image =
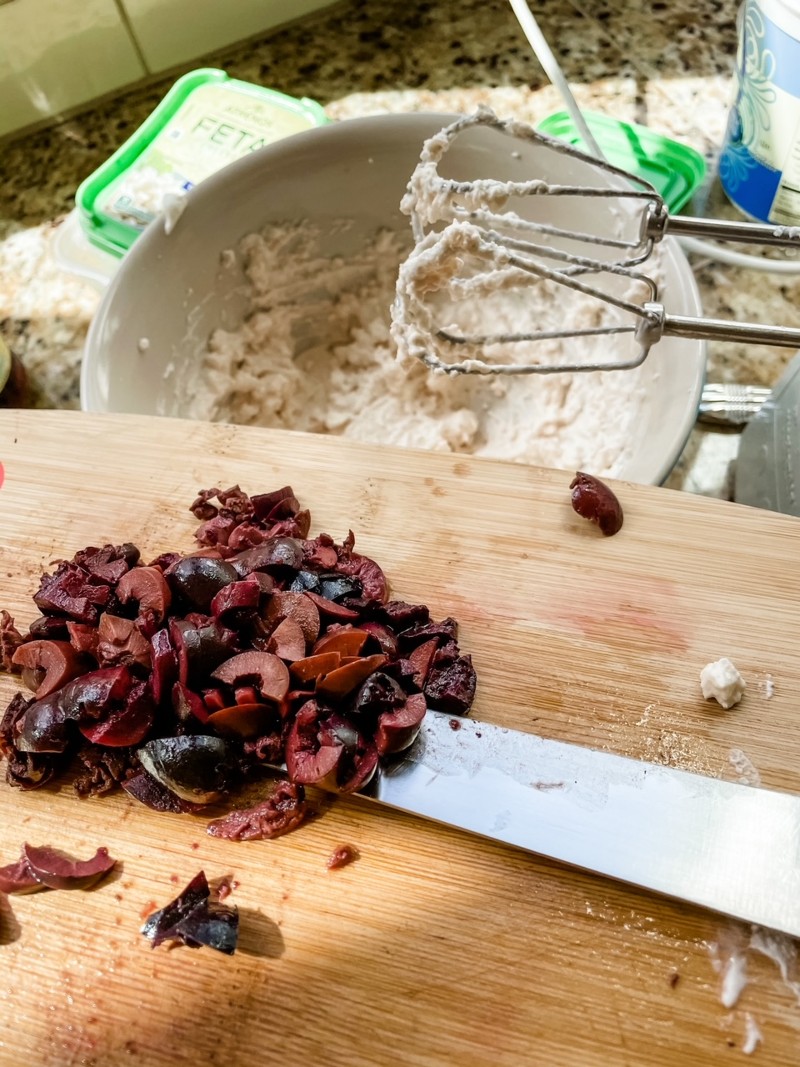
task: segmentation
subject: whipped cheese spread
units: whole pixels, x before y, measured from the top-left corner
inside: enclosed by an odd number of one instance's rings
[[[247,280],[247,312],[237,329],[215,329],[204,352],[179,391],[180,412],[188,417],[344,436],[359,441],[490,457],[565,469],[590,469],[600,476],[613,476],[624,470],[646,393],[640,371],[529,376],[501,380],[469,375],[453,376],[432,372],[416,359],[399,359],[391,330],[391,311],[400,264],[410,251],[411,235],[377,231],[345,258],[328,255],[329,237],[309,224],[274,226],[244,238],[235,251]],[[546,320],[563,320],[564,302],[560,295],[543,291],[525,296]],[[512,323],[520,302],[518,292],[494,295],[493,312]],[[573,294],[573,313],[591,318],[593,313],[580,294]],[[580,356],[595,351],[607,339],[581,338]],[[556,356],[566,342],[552,342]]]

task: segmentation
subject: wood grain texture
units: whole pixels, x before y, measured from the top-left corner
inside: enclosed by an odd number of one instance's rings
[[[757,1063],[797,1064],[800,1008],[772,961],[749,953],[750,982],[733,1012],[722,1008],[709,945],[749,933],[718,917],[351,799],[336,801],[303,830],[273,842],[234,844],[207,837],[204,818],[155,814],[123,796],[80,802],[68,786],[24,793],[0,785],[0,863],[15,859],[22,841],[56,844],[82,856],[105,844],[122,863],[118,875],[92,892],[57,892],[14,898],[0,916],[0,1063],[41,1067],[192,1064],[461,1065],[693,1065],[740,1061],[747,1012],[765,1035]],[[480,676],[474,717],[735,781],[731,749],[743,750],[768,787],[800,792],[800,524],[797,520],[660,489],[620,484],[626,523],[619,535],[608,539],[570,510],[567,474],[455,457],[373,448],[337,439],[134,417],[4,411],[0,416],[0,458],[6,473],[0,493],[0,603],[26,625],[36,613],[31,598],[44,567],[86,545],[133,539],[148,557],[173,548],[188,552],[196,523],[186,508],[198,487],[236,484],[254,493],[289,483],[312,513],[312,527],[340,538],[352,527],[359,549],[383,564],[397,596],[427,601],[436,617],[455,614]],[[231,899],[242,909],[241,950],[231,959],[206,950],[152,951],[138,932],[145,911],[170,899],[202,867],[211,880],[231,873],[240,884]],[[745,699],[728,713],[701,699],[699,668],[722,655],[731,657],[748,681]],[[356,845],[362,858],[339,872],[327,872],[326,859],[344,841]],[[3,707],[17,686],[0,674]]]

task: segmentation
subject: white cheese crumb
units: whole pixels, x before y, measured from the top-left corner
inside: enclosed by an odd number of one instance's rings
[[[728,659],[723,657],[717,661],[707,664],[700,673],[700,682],[703,696],[706,700],[713,698],[725,709],[731,708],[741,700],[746,686],[744,680],[732,662]]]
[[[147,337],[143,337],[139,339],[137,347],[140,353],[144,353],[149,350],[150,346],[150,341]]]
[[[720,996],[720,1001],[725,1008],[733,1008],[737,1002],[741,993],[748,983],[746,958],[743,954],[735,953],[725,963]]]
[[[184,194],[166,193],[162,199],[161,205],[164,221],[164,231],[166,235],[170,235],[185,209],[187,202]]]
[[[756,1021],[750,1013],[745,1013],[745,1039],[742,1048],[742,1052],[749,1055],[755,1051],[758,1045],[762,1043],[763,1037]]]
[[[765,699],[771,699],[774,695],[774,682],[771,675],[767,675],[765,679],[764,686]]]
[[[760,775],[757,769],[753,763],[741,749],[731,748],[729,754],[729,761],[733,768],[738,773],[738,781],[742,784],[750,785],[756,787],[761,785]]]

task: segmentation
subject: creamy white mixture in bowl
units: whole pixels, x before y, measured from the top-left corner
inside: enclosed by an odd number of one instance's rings
[[[601,374],[564,374],[496,380],[435,374],[415,361],[398,363],[390,336],[390,313],[398,267],[411,245],[410,226],[398,207],[424,140],[447,123],[450,116],[411,114],[353,120],[309,131],[281,141],[219,172],[190,192],[183,214],[169,235],[158,220],[145,232],[123,262],[92,324],[83,366],[82,403],[85,409],[171,415],[342,435],[368,442],[480,455],[659,483],[673,466],[693,425],[704,372],[704,349],[700,342],[664,338],[639,369]],[[525,179],[547,167],[550,180],[581,181],[580,164],[510,140],[486,128],[471,131],[448,155],[454,178],[490,176]],[[700,307],[691,272],[678,248],[668,241],[648,270],[663,282],[661,298],[672,313],[698,314]],[[590,311],[567,292],[532,292],[525,308],[543,322],[582,321]],[[582,359],[618,342],[613,337],[567,342]],[[598,209],[571,204],[566,219],[580,229],[582,211]],[[515,318],[514,307],[490,308],[491,322]]]

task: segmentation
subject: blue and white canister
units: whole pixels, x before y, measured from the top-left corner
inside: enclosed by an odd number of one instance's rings
[[[746,0],[741,13],[736,75],[737,79],[736,98],[731,110],[719,167],[720,181],[729,199],[748,216],[761,221],[787,225],[800,225],[800,0]]]

